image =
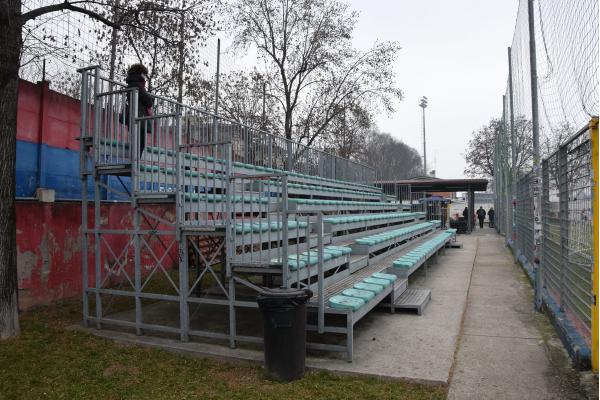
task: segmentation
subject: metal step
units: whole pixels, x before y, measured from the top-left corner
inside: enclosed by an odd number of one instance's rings
[[[131,176],[131,164],[127,163],[121,163],[123,164],[101,165],[96,165],[96,173],[100,175],[104,175],[127,176]]]
[[[431,299],[431,289],[407,289],[396,301],[394,307],[395,310],[417,310],[417,314],[421,315],[423,310]]]

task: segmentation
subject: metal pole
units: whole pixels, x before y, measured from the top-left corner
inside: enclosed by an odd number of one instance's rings
[[[115,73],[116,55],[116,50],[118,35],[118,30],[113,26],[111,36],[111,47],[109,73],[109,78],[113,81]],[[113,9],[113,22],[116,23],[118,22],[118,16],[119,0],[116,0]]]
[[[511,228],[513,247],[515,246],[516,240],[515,218],[516,198],[517,172],[516,136],[514,121],[514,113],[512,73],[512,62],[511,47],[508,47],[509,80],[509,96],[510,118],[511,146],[511,159],[512,163],[511,168],[511,179],[512,219]],[[516,261],[516,251],[512,252]]]
[[[594,117],[590,122],[591,159],[592,177],[592,219],[593,223],[592,227],[593,237],[593,259],[596,260],[592,273],[592,305],[591,310],[592,314],[591,318],[592,332],[591,339],[592,353],[591,362],[593,371],[598,374],[598,355],[599,343],[598,324],[599,320],[598,305],[598,296],[599,274],[598,270],[599,248],[598,210],[599,202],[599,173],[598,162],[599,158],[598,131],[598,118]]]
[[[539,136],[539,122],[538,105],[537,68],[534,17],[534,9],[533,0],[528,0],[529,40],[530,69],[531,81],[532,113],[533,143],[533,183],[532,187],[534,204],[534,250],[533,259],[534,263],[536,284],[535,299],[535,306],[537,310],[541,310],[542,302],[543,274],[542,264],[540,263],[541,225],[541,219],[540,215],[541,205],[540,178],[540,159]]]
[[[474,206],[474,193],[472,190],[471,186],[468,186],[468,214],[467,218],[468,228],[467,232],[471,233],[474,221],[473,222]]]
[[[87,153],[84,141],[87,135],[87,119],[88,115],[87,111],[88,91],[88,71],[82,71],[82,76],[80,104],[81,115],[80,132],[80,169],[82,197],[82,279],[83,325],[87,328],[89,320],[89,300],[88,296],[89,274],[89,268],[88,264],[89,260],[88,247],[88,231],[89,227],[88,220],[88,181],[89,171],[87,165]]]
[[[502,208],[503,210],[506,203],[506,189],[504,171],[503,166],[504,168],[504,151],[503,153],[504,145],[504,139],[506,135],[506,97],[504,94],[502,97],[502,117],[501,134],[499,139],[498,148],[499,152],[502,152],[499,170],[501,170],[501,180],[499,179],[501,189],[500,190],[502,194],[501,197],[502,204],[503,204]],[[504,218],[505,222],[507,221],[506,215],[501,214],[498,216]],[[502,229],[498,223],[498,232],[502,234]],[[506,236],[506,227],[503,232]],[[497,217],[496,220],[498,222],[501,220]],[[497,209],[496,214],[501,210]],[[508,214],[506,210],[504,213]],[[498,204],[500,205],[500,201]]]
[[[216,138],[217,130],[217,125],[218,121],[217,118],[218,114],[219,96],[219,92],[220,58],[220,39],[218,39],[217,44],[217,59],[216,72],[215,95],[214,113],[213,134],[214,136],[213,141],[219,141],[224,139],[222,138]]]
[[[324,272],[323,265],[324,261],[323,242],[323,213],[319,212],[317,215],[317,224],[318,246],[318,315],[318,333],[324,333],[324,310],[325,306],[324,299]]]
[[[185,13],[182,12],[181,17],[180,31],[179,52],[179,58],[178,81],[178,102],[180,103],[182,102],[183,88],[184,63],[184,57],[185,45],[184,41],[185,29]]]
[[[423,133],[423,160],[424,176],[427,176],[427,171],[426,150],[426,137],[425,116],[425,107],[422,107],[422,113]]]
[[[234,273],[231,263],[235,254],[235,242],[234,225],[232,213],[234,210],[233,198],[234,182],[232,182],[232,143],[225,144],[226,157],[225,168],[226,190],[227,197],[226,204],[225,231],[226,261],[225,259],[226,276],[228,280],[228,285],[229,291],[228,295],[229,305],[229,344],[230,348],[236,348],[236,318],[235,303],[236,299]]]
[[[266,129],[266,82],[263,82],[262,93],[262,125],[261,129],[264,130]]]

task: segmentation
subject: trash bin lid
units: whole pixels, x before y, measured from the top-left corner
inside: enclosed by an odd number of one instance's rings
[[[303,304],[314,295],[310,289],[289,289],[283,288],[281,289],[263,289],[265,290],[256,297],[260,308],[277,309],[286,309],[290,307],[294,308]]]

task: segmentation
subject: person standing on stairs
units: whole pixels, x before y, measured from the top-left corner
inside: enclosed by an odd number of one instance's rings
[[[138,88],[138,113],[137,117],[145,117],[152,116],[152,107],[154,103],[154,99],[148,92],[146,88],[146,84],[148,81],[148,69],[142,64],[134,64],[129,67],[125,81],[127,85],[127,88]],[[153,122],[145,120],[147,121],[140,121],[139,142],[139,153],[141,157],[146,144],[146,136],[148,132],[152,132]],[[127,111],[125,119],[125,124],[128,125],[128,116],[129,112]]]

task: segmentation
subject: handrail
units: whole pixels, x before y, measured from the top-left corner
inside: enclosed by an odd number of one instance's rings
[[[296,162],[306,154],[308,154],[307,159],[312,158],[310,155],[316,156],[317,160],[321,156],[326,159],[331,159],[333,167],[332,174],[332,178],[349,181],[355,181],[348,176],[338,177],[335,171],[337,160],[363,170],[360,174],[362,178],[361,181],[366,182],[370,179],[376,179],[377,171],[374,167],[346,158],[340,157],[332,153],[297,142],[280,135],[265,131],[259,128],[252,127],[248,125],[216,114],[201,108],[185,104],[169,98],[154,94],[149,94],[152,98],[163,101],[175,107],[178,107],[199,113],[211,120],[229,124],[236,127],[240,128],[240,138],[244,138],[250,130],[253,135],[262,135],[261,139],[265,144],[268,140],[271,143],[278,142],[282,148],[288,148],[288,154],[291,147],[295,147],[293,159]],[[127,86],[122,83],[100,75],[101,66],[90,66],[77,71],[89,73],[96,79],[101,79],[109,83],[125,88]],[[103,93],[93,93],[98,96],[121,93],[130,89],[125,89]],[[284,169],[293,172],[294,166],[288,164]],[[226,132],[225,134],[233,138],[237,132]],[[144,118],[149,120],[153,117],[138,117],[138,119]],[[91,70],[95,72],[86,72]],[[321,175],[317,173],[314,175]]]

